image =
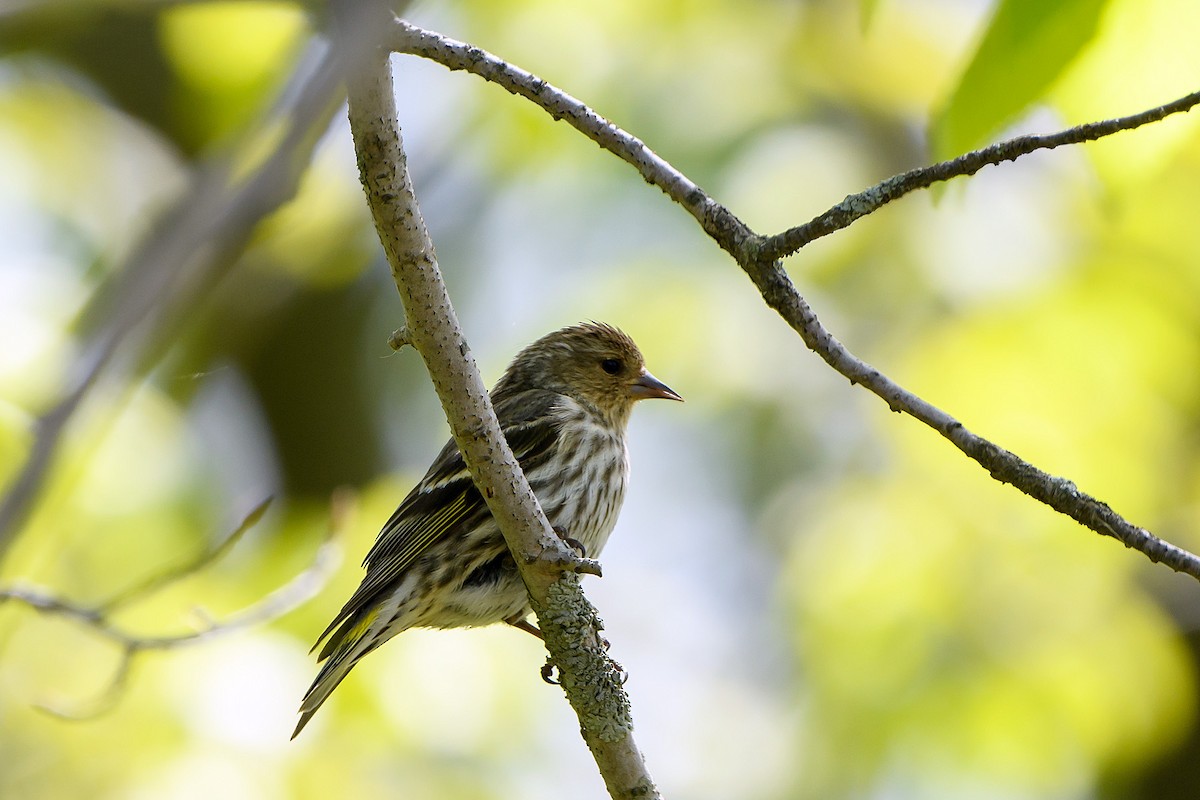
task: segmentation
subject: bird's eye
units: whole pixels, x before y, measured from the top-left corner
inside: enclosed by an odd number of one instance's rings
[[[620,370],[622,365],[620,360],[612,358],[601,360],[600,364],[603,370],[610,375],[616,375]]]

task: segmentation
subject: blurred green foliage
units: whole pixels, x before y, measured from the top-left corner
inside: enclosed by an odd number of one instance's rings
[[[587,584],[629,678],[640,744],[665,796],[676,798],[1192,798],[1199,792],[1197,587],[997,484],[930,431],[849,385],[807,352],[695,225],[619,162],[523,102],[475,78],[399,57],[397,85],[411,168],[451,291],[486,377],[493,380],[514,350],[550,328],[593,317],[624,326],[643,346],[653,371],[688,398],[684,407],[639,409],[632,429],[633,489],[599,581]],[[279,497],[268,517],[223,559],[113,620],[146,635],[184,631],[253,603],[305,567],[330,523],[330,492],[350,485],[356,498],[343,535],[344,563],[317,599],[269,627],[138,660],[123,700],[98,720],[65,723],[35,709],[86,710],[118,666],[114,647],[77,626],[11,605],[0,607],[0,798],[603,797],[603,788],[559,693],[536,677],[544,655],[533,639],[509,630],[407,633],[363,663],[297,742],[287,742],[297,701],[316,670],[306,649],[359,580],[358,558],[447,435],[418,358],[385,347],[401,315],[360,194],[345,123],[330,129],[295,199],[267,219],[223,281],[190,302],[154,362],[100,385],[73,420],[36,509],[0,572],[0,584],[36,583],[86,605],[196,554],[268,493]],[[1200,140],[1193,114],[1080,148],[1038,155],[952,183],[937,202],[914,195],[805,250],[786,265],[825,323],[856,352],[977,431],[1105,500],[1136,522],[1188,549],[1200,549],[1200,237],[1195,226]],[[1200,17],[1192,0],[969,4],[949,0],[561,3],[460,0],[415,7],[413,21],[487,48],[561,86],[653,147],[763,233],[798,223],[881,178],[1015,131],[1044,130],[1135,112],[1195,89]],[[322,24],[298,5],[279,2],[28,1],[0,11],[0,486],[10,481],[30,449],[37,420],[69,382],[87,330],[80,318],[204,158],[252,137]]]
[[[1083,50],[1096,34],[1099,21],[1109,0],[1071,0],[1059,3],[1045,3],[1038,0],[1000,0],[984,35],[931,132],[932,152],[937,160],[948,159],[988,143],[991,136],[1040,98],[1075,56]]]

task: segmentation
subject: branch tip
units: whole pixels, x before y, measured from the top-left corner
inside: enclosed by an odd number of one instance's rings
[[[390,348],[394,351],[398,351],[402,349],[406,346],[412,345],[408,327],[406,326],[401,326],[390,335],[387,342]]]

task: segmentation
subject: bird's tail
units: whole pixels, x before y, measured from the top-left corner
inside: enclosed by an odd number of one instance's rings
[[[388,631],[387,618],[377,609],[362,618],[347,620],[331,637],[324,647],[320,656],[325,662],[303,699],[299,710],[300,718],[291,738],[295,739],[334,690],[362,658],[401,629],[397,628]]]
[[[329,662],[322,668],[313,684],[305,695],[300,708],[300,718],[291,738],[295,739],[307,724],[312,717],[333,691],[348,674],[358,660],[354,659],[339,663]]]

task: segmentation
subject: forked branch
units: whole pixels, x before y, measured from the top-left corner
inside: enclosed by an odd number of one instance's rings
[[[765,302],[797,332],[805,344],[853,384],[859,384],[885,401],[891,410],[910,415],[937,431],[1001,482],[1007,483],[1102,535],[1113,537],[1154,560],[1200,580],[1200,557],[1163,540],[1124,519],[1103,502],[1078,490],[1071,481],[1047,473],[968,429],[954,417],[912,393],[854,355],[825,328],[784,270],[779,259],[797,252],[813,240],[842,229],[899,197],[955,177],[971,175],[986,166],[1012,160],[1036,151],[1095,140],[1164,119],[1200,105],[1200,91],[1163,105],[1122,118],[1089,123],[1051,134],[1018,137],[934,165],[904,172],[847,198],[810,221],[771,236],[759,235],[682,173],[638,140],[565,92],[481,49],[396,19],[390,41],[395,51],[421,56],[453,70],[468,71],[530,101],[635,168],[641,176],[683,207],[753,280]]]
[[[318,593],[332,574],[337,562],[337,550],[332,540],[345,519],[349,500],[336,494],[327,539],[319,547],[309,565],[285,584],[259,600],[224,618],[215,620],[202,613],[203,622],[195,629],[183,633],[150,635],[131,632],[113,621],[117,609],[138,602],[207,568],[232,548],[262,517],[270,500],[263,501],[229,534],[194,558],[179,566],[164,570],[98,604],[86,605],[71,601],[48,590],[30,587],[0,587],[0,603],[14,603],[28,607],[41,614],[63,617],[89,629],[118,648],[119,661],[103,692],[92,701],[70,709],[42,702],[38,707],[47,712],[71,720],[92,719],[111,710],[123,694],[136,659],[144,653],[174,649],[270,622],[288,613]]]
[[[423,359],[442,404],[455,441],[514,557],[529,593],[550,657],[559,670],[560,683],[580,721],[581,731],[613,798],[652,800],[659,797],[633,738],[630,705],[622,684],[622,671],[608,654],[600,634],[600,618],[580,590],[576,557],[550,526],[505,439],[448,296],[409,178],[397,119],[390,66],[382,51],[350,80],[349,117],[364,189],[406,313],[405,333],[392,339],[413,345]]]

